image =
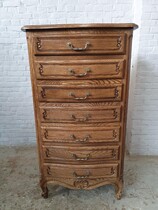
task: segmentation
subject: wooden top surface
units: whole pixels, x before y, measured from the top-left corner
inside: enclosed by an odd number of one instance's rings
[[[139,26],[133,23],[93,23],[91,24],[61,24],[45,25],[27,25],[22,27],[21,30],[23,31],[42,30],[46,30],[63,29],[68,29],[85,28],[99,28],[116,29],[127,29],[125,28],[137,29],[138,27]]]

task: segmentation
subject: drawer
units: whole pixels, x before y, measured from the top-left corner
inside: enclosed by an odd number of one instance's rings
[[[55,36],[56,35],[39,36],[34,38],[34,51],[35,55],[60,55],[58,54],[65,55],[86,54],[124,54],[125,52],[125,45],[126,35],[122,33],[118,34],[119,33],[115,34],[114,33],[110,34],[96,34],[90,35],[86,34],[78,35],[71,35],[65,36],[61,35]]]
[[[40,106],[40,116],[41,122],[51,122],[56,123],[54,122],[73,123],[83,123],[108,122],[118,122],[120,121],[121,111],[121,107],[119,106],[108,106],[102,105],[98,106],[97,104],[91,104],[91,106],[87,106],[82,104],[77,103],[77,105],[71,102],[71,106],[65,108],[65,104],[61,104],[64,106],[60,106],[56,104],[47,104],[43,106]]]
[[[96,146],[73,147],[63,146],[43,146],[43,156],[45,160],[60,161],[69,161],[82,164],[88,164],[89,162],[96,161],[106,161],[117,160],[120,158],[118,157],[119,151],[119,146],[100,146],[102,147]]]
[[[60,127],[42,127],[41,130],[43,142],[65,143],[73,143],[75,144],[80,143],[84,144],[89,143],[93,143],[114,142],[118,142],[120,138],[120,130],[121,130],[119,126],[111,127],[90,127],[80,126],[82,125],[72,127],[71,125],[65,126],[60,125]]]
[[[44,102],[82,102],[101,101],[121,101],[122,97],[122,89],[123,89],[122,85],[115,85],[111,86],[106,86],[102,88],[86,87],[87,88],[80,87],[82,88],[60,88],[60,86],[56,87],[50,86],[38,86],[38,93],[39,101]]]
[[[68,187],[72,189],[92,189],[96,187],[102,186],[104,182],[106,183],[110,183],[110,180],[116,180],[116,179],[118,175],[119,165],[117,164],[107,164],[87,165],[81,165],[83,166],[78,165],[74,165],[54,164],[44,164],[44,173],[46,180],[51,182],[52,181],[62,185],[66,187]]]
[[[51,164],[45,163],[44,166],[44,172],[45,176],[49,178],[51,177],[55,179],[56,178],[62,178],[66,179],[67,178],[75,180],[86,179],[97,179],[106,177],[110,178],[117,177],[118,169],[118,164],[105,164],[87,165],[74,165],[56,164]]]
[[[46,59],[41,58],[35,61],[35,70],[37,79],[89,79],[96,79],[117,78],[123,78],[124,74],[125,62],[125,60],[121,59],[116,59],[94,60],[69,60],[57,61],[52,59],[52,61]]]

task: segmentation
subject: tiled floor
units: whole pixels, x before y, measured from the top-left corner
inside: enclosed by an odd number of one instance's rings
[[[114,190],[112,186],[105,186],[91,191],[71,190],[62,187],[54,186],[56,187],[49,186],[49,199],[43,199],[40,195],[40,189],[38,183],[39,179],[38,174],[38,166],[36,148],[34,147],[0,147],[0,210],[158,210],[158,157],[128,157],[125,162],[124,189],[124,193],[121,200],[116,200],[114,196]]]

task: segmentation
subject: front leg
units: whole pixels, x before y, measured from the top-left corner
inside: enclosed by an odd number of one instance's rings
[[[124,181],[120,180],[116,183],[115,184],[115,195],[118,201],[119,199],[120,201],[122,194],[123,186],[123,182]]]
[[[46,198],[44,199],[48,198],[48,193],[47,182],[41,179],[40,182],[40,186],[42,190],[42,194],[41,194],[43,198]]]

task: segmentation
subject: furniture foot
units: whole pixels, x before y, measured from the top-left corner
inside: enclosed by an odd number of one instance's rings
[[[118,190],[118,192],[116,192],[116,199],[119,200],[121,199],[122,194],[122,190]]]
[[[40,181],[40,185],[42,190],[42,194],[41,194],[43,198],[46,198],[44,199],[48,198],[48,192],[47,183],[42,181]]]
[[[44,199],[48,198],[48,188],[46,186],[45,189],[42,189],[42,194],[41,194],[43,198],[46,198]]]
[[[120,200],[122,196],[123,184],[123,183],[124,182],[120,181],[119,182],[115,184],[115,195],[117,200]]]

